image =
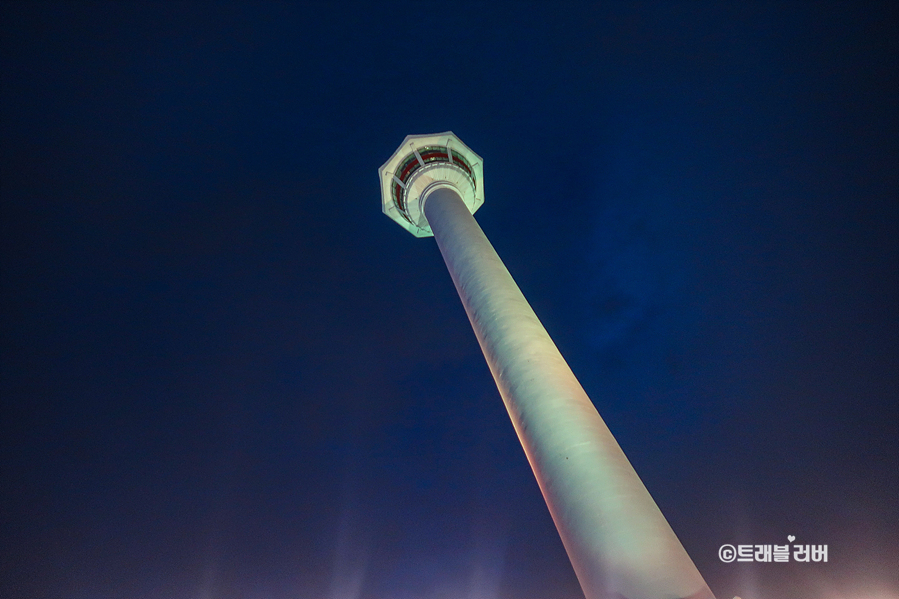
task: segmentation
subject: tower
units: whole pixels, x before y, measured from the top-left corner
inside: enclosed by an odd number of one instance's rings
[[[575,571],[587,599],[714,599],[713,595],[593,405],[472,215],[484,201],[483,160],[451,132],[409,136],[379,171],[383,212],[418,237],[434,236]]]

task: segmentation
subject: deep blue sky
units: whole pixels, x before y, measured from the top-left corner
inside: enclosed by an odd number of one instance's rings
[[[415,239],[381,214],[377,170],[408,134],[452,130],[485,159],[486,199],[479,221],[719,599],[894,599],[899,596],[899,18],[895,5],[866,3],[410,3],[332,4],[6,2],[0,9],[0,401],[0,597],[19,599],[572,599],[579,587],[433,240]],[[722,543],[784,543],[787,535],[830,547],[828,564],[722,564],[716,554]]]

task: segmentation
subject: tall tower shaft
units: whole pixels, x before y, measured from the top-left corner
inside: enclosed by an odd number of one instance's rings
[[[450,132],[426,136],[409,136],[380,171],[385,212],[417,236],[434,236],[587,599],[714,599],[713,595],[590,400],[472,215],[484,200],[482,160]]]

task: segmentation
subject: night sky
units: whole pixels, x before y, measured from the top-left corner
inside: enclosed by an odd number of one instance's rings
[[[453,3],[364,4],[4,2],[0,11],[0,401],[0,597],[7,599],[577,599],[582,593],[433,239],[416,239],[382,214],[377,169],[408,135],[452,130],[485,160],[486,201],[477,218],[718,599],[897,599],[899,586],[899,11],[894,3]],[[721,544],[787,544],[786,536],[829,547],[828,563],[721,563]]]

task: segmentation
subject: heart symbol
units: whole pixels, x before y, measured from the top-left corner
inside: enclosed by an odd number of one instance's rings
[[[787,537],[789,542],[791,542],[795,541],[796,537],[794,535],[790,535]]]

